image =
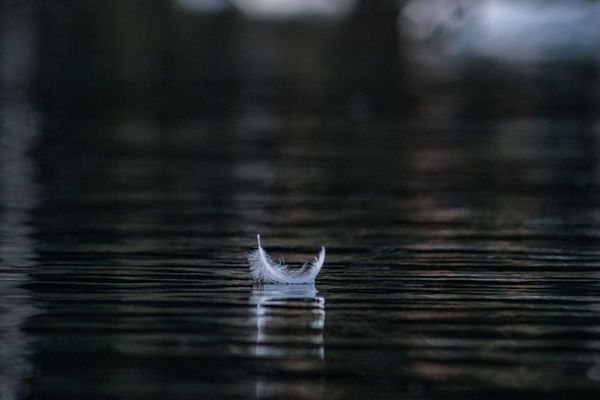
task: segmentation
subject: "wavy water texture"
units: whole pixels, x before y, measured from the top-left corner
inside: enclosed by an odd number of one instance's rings
[[[318,256],[311,262],[305,262],[302,267],[295,269],[290,269],[287,265],[282,262],[275,262],[264,250],[261,245],[260,239],[260,235],[257,235],[257,249],[248,254],[248,260],[252,277],[255,282],[268,283],[299,284],[308,284],[314,282],[322,267],[325,259],[325,249],[323,246]]]

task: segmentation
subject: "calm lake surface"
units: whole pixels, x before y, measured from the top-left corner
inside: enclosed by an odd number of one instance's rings
[[[402,72],[385,73],[398,48],[379,46],[368,55],[374,62],[342,67],[344,60],[321,59],[307,76],[279,75],[268,56],[253,58],[256,42],[280,49],[281,29],[287,41],[312,30],[298,25],[292,30],[201,19],[195,33],[210,32],[216,44],[219,32],[238,32],[227,37],[233,47],[214,49],[190,67],[181,47],[162,57],[162,71],[149,70],[137,81],[113,66],[114,48],[85,47],[95,36],[85,29],[91,19],[103,33],[105,17],[67,10],[81,17],[75,26],[56,22],[58,11],[44,10],[21,14],[33,27],[29,78],[21,86],[4,91],[0,122],[0,399],[280,399],[597,398],[600,394],[600,135],[597,69],[586,65],[544,69],[535,75],[480,67],[469,72],[474,82],[455,81],[441,93],[414,90]],[[270,255],[298,265],[326,245],[328,256],[315,285],[252,285],[244,255],[254,247],[257,232]],[[349,28],[319,27],[321,33],[338,32],[344,39],[331,47],[341,51],[359,40],[365,29],[386,38],[389,32],[353,21]],[[241,47],[254,65],[225,69]],[[322,50],[309,39],[298,39],[307,61]],[[147,58],[166,50],[160,44],[148,49]],[[188,75],[205,66],[202,80]],[[71,38],[54,45],[53,38]]]

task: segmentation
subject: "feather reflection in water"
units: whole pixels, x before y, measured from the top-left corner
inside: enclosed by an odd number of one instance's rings
[[[287,371],[292,373],[318,369],[324,357],[325,298],[319,295],[314,284],[298,285],[268,284],[254,286],[250,302],[256,306],[252,311],[256,317],[256,343],[254,354],[258,359],[267,358],[277,365],[277,369]],[[256,380],[256,399],[269,398],[286,398],[309,399],[322,397],[323,391],[322,382],[295,381],[287,379],[283,381],[275,377],[264,376]]]
[[[250,302],[255,305],[257,331],[255,355],[259,357],[280,358],[299,358],[324,359],[324,351],[325,299],[321,296],[317,296],[318,292],[314,284],[301,285],[270,284],[272,285],[258,285],[254,287]]]

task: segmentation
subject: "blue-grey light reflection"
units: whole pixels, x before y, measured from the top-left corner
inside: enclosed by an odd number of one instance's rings
[[[431,51],[439,56],[465,58],[481,58],[520,63],[567,60],[590,58],[598,59],[600,52],[600,31],[598,23],[600,19],[600,3],[578,0],[537,1],[495,0],[482,1],[464,0],[409,0],[404,6],[398,22],[401,35],[421,49]]]
[[[234,9],[251,18],[270,19],[283,19],[312,17],[335,18],[343,17],[348,15],[354,10],[357,0],[305,0],[301,1],[291,0],[232,0],[228,1],[220,0],[176,0],[178,5],[187,10],[197,12],[211,13],[225,11],[230,9]]]

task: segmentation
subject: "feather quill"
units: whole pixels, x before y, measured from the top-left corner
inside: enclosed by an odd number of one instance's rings
[[[325,248],[323,247],[318,255],[313,261],[304,263],[301,268],[291,269],[282,262],[275,262],[265,251],[261,246],[260,235],[257,235],[257,249],[249,253],[247,256],[250,267],[252,278],[255,282],[266,283],[301,284],[309,284],[314,282],[322,267],[325,259]]]

